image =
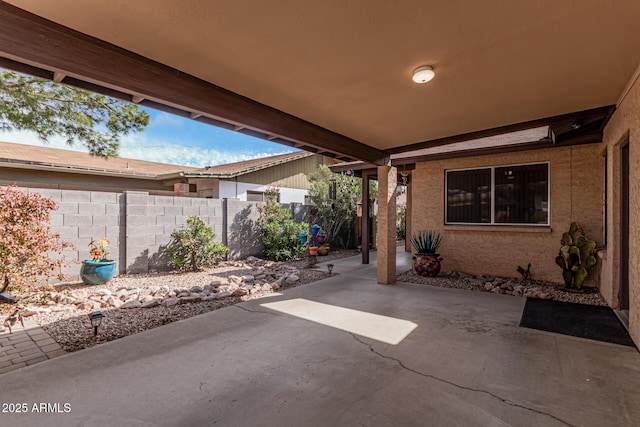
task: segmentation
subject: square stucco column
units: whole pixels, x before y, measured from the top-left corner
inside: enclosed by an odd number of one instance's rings
[[[377,278],[379,284],[394,284],[396,281],[396,197],[397,175],[397,168],[390,166],[378,166],[377,170],[378,178],[378,213],[377,220],[378,224],[377,229]]]

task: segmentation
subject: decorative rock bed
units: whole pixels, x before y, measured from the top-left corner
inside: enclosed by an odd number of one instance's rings
[[[240,261],[228,261],[203,271],[182,273],[173,272],[139,275],[125,275],[116,277],[106,285],[63,284],[41,289],[21,301],[22,316],[32,317],[67,351],[75,351],[190,317],[250,299],[267,296],[277,291],[313,282],[328,277],[328,272],[304,268],[308,263],[306,259],[286,262],[272,262],[253,257]],[[96,338],[92,331],[87,314],[97,310],[102,311],[105,315]],[[337,250],[317,261],[324,261],[356,255],[355,251]],[[7,310],[13,306],[3,305]]]
[[[544,281],[497,277],[486,275],[475,276],[461,272],[446,272],[437,277],[425,277],[417,275],[411,270],[397,276],[397,281],[435,286],[486,292],[524,297],[530,297],[593,305],[607,305],[595,288],[585,288],[585,293],[574,293],[561,290],[562,284]]]

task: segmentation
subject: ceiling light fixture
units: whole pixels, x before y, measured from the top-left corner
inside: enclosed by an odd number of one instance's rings
[[[435,72],[431,66],[420,66],[414,70],[412,79],[416,83],[422,84],[431,81],[435,76]]]

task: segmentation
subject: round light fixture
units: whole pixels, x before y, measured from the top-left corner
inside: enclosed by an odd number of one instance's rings
[[[428,82],[435,77],[435,73],[431,66],[420,66],[414,70],[413,76],[412,78],[414,82],[420,84]]]

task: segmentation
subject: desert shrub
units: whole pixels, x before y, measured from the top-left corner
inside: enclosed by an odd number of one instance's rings
[[[262,235],[264,250],[264,255],[267,259],[279,261],[287,260],[297,258],[305,248],[299,239],[299,232],[308,232],[308,225],[304,223],[299,223],[295,221],[291,212],[276,203],[277,198],[273,197],[269,197],[264,205],[258,205],[260,216],[257,222],[259,228]]]
[[[357,206],[357,202],[362,192],[361,180],[348,175],[333,173],[327,165],[319,165],[317,171],[307,175],[310,184],[309,195],[314,206],[317,211],[317,223],[323,227],[331,244],[346,247],[355,242],[357,237],[355,231]],[[370,184],[370,196],[375,199],[377,192],[377,188]]]
[[[65,264],[64,257],[55,254],[62,254],[64,249],[72,245],[62,241],[59,234],[50,232],[50,211],[57,209],[57,205],[52,199],[44,197],[36,193],[25,193],[13,187],[0,187],[0,292],[6,290],[10,285],[12,289],[20,290],[25,286],[34,286],[39,280],[50,277],[65,278],[59,271],[59,267]]]
[[[208,267],[217,264],[224,256],[228,252],[228,248],[224,244],[214,241],[215,235],[211,229],[207,227],[203,220],[197,216],[192,216],[186,219],[186,224],[182,229],[176,230],[171,233],[172,240],[166,248],[170,258],[170,263],[173,268],[180,271],[195,271],[199,270],[203,267]]]

